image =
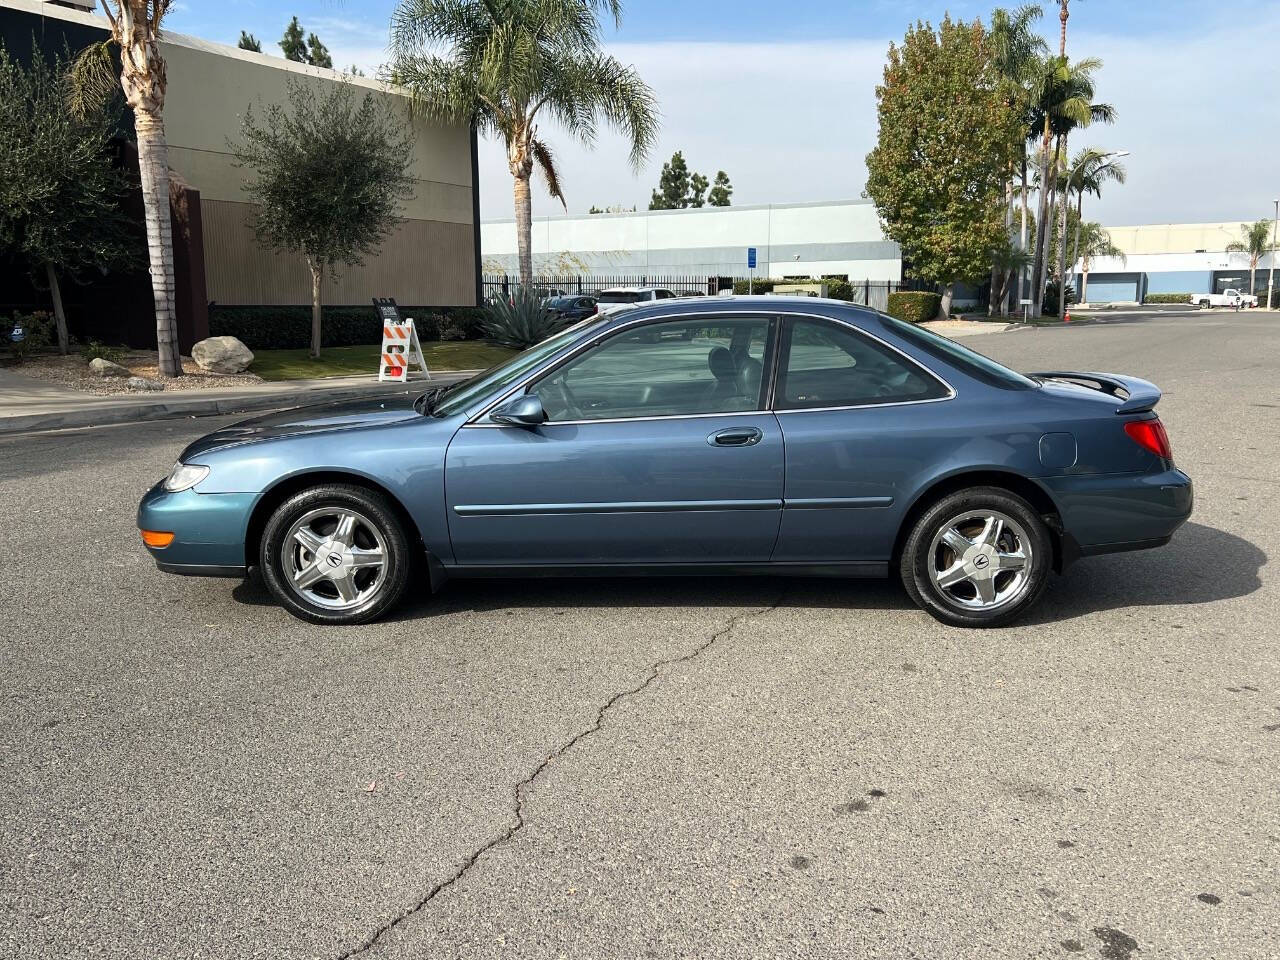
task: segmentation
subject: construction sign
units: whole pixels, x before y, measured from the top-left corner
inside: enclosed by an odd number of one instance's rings
[[[387,298],[374,298],[374,304],[382,323],[383,332],[378,377],[379,382],[407,382],[409,363],[415,363],[426,378],[430,376],[412,318],[402,320],[394,300]]]

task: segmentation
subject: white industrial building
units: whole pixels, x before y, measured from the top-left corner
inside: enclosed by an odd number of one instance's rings
[[[884,237],[874,205],[868,200],[842,201],[542,217],[532,220],[532,240],[535,274],[555,276],[597,274],[658,277],[682,275],[747,277],[747,248],[757,248],[755,276],[781,279],[846,275],[851,281],[896,282],[905,279],[899,245]],[[1249,259],[1246,254],[1225,252],[1228,244],[1241,239],[1241,221],[1200,224],[1170,224],[1108,227],[1111,238],[1126,258],[1098,258],[1089,264],[1087,299],[1091,302],[1141,302],[1148,294],[1219,292],[1229,287],[1245,289],[1249,287]],[[487,274],[515,275],[518,271],[514,220],[507,219],[481,222],[482,270]],[[1254,279],[1254,291],[1265,298],[1269,257],[1263,257]],[[1083,263],[1075,266],[1075,290],[1081,291]]]
[[[748,276],[747,248],[757,249],[756,276],[777,278],[840,275],[855,281],[901,281],[902,267],[898,244],[884,238],[873,203],[863,200],[814,203],[686,209],[535,218],[531,226],[535,274],[600,274]],[[514,220],[481,221],[481,245],[485,274],[517,273],[517,250]]]
[[[1217,223],[1144,225],[1108,227],[1107,231],[1113,243],[1126,254],[1124,258],[1097,258],[1090,263],[1087,287],[1083,291],[1088,302],[1140,302],[1150,294],[1221,292],[1228,288],[1248,290],[1250,283],[1249,255],[1242,253],[1227,253],[1229,243],[1241,241],[1243,222],[1234,221]],[[1254,292],[1265,300],[1268,278],[1267,272],[1274,258],[1273,254],[1262,257],[1254,276]],[[1081,290],[1083,264],[1076,264],[1076,291]],[[1280,260],[1276,260],[1277,282],[1280,286]]]

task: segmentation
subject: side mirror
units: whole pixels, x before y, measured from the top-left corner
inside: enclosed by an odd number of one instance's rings
[[[510,426],[533,427],[545,422],[548,418],[537,394],[528,394],[510,400],[491,412],[489,418],[492,422]]]

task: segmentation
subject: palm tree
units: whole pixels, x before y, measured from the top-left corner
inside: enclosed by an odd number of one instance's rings
[[[1118,259],[1123,263],[1127,262],[1125,253],[1113,243],[1107,231],[1098,222],[1088,222],[1079,225],[1077,233],[1078,248],[1081,258],[1082,278],[1079,302],[1087,302],[1087,291],[1088,279],[1091,263],[1095,258],[1110,257]]]
[[[73,110],[103,99],[116,87],[110,46],[117,46],[122,64],[119,82],[134,118],[157,329],[158,368],[161,377],[179,376],[182,372],[176,327],[174,263],[170,215],[168,154],[163,121],[163,111],[167,86],[166,66],[158,47],[161,22],[171,7],[172,0],[100,0],[111,29],[110,41],[87,48],[77,59],[72,94]]]
[[[1032,88],[1033,115],[1040,138],[1040,192],[1036,224],[1049,224],[1051,179],[1049,172],[1051,166],[1056,168],[1064,154],[1069,134],[1074,130],[1098,122],[1111,123],[1116,112],[1110,104],[1092,102],[1095,92],[1094,74],[1103,66],[1100,60],[1089,58],[1072,64],[1063,57],[1055,57],[1044,62]],[[1048,240],[1051,230],[1038,229],[1033,274],[1034,278],[1032,311],[1038,317],[1048,277]],[[1067,229],[1064,222],[1061,226],[1064,235]]]
[[[483,133],[502,138],[513,182],[521,283],[532,282],[530,177],[535,164],[542,170],[551,196],[566,204],[550,146],[539,135],[539,121],[547,117],[585,145],[593,145],[600,120],[622,131],[630,141],[632,166],[638,168],[657,138],[658,121],[655,96],[634,69],[601,52],[598,8],[620,21],[620,0],[402,0],[392,22],[393,75],[430,114],[445,120],[471,122]]]
[[[1066,52],[1067,23],[1069,18],[1069,0],[1060,0],[1060,9],[1059,13],[1060,27],[1060,44],[1059,57],[1066,58]]]
[[[1007,102],[1024,117],[1024,125],[1030,130],[1033,123],[1031,91],[1036,75],[1047,49],[1044,39],[1034,32],[1033,24],[1044,15],[1040,5],[1026,4],[1011,12],[998,8],[993,12],[990,34],[993,56]],[[1007,222],[1012,233],[1014,193],[1019,191],[1021,212],[1017,251],[1027,251],[1029,223],[1027,142],[1024,142],[1018,170],[1013,173],[1020,176],[1021,192],[1010,186]],[[995,272],[1001,268],[1001,264],[993,264],[992,305],[996,303],[994,292],[998,286],[1007,294],[1007,282],[996,277]],[[1017,296],[1022,298],[1025,281],[1025,258],[1019,258]],[[1001,302],[1001,313],[1007,313],[1008,300],[1006,295]]]
[[[1111,182],[1124,185],[1128,176],[1126,170],[1113,153],[1084,147],[1073,159],[1064,193],[1067,204],[1070,204],[1070,192],[1074,189],[1076,196],[1076,225],[1071,262],[1072,267],[1078,262],[1079,255],[1083,196],[1087,193],[1100,198],[1104,184]],[[1059,271],[1065,275],[1065,261]]]
[[[1241,240],[1228,243],[1225,248],[1226,252],[1248,254],[1250,258],[1250,284],[1249,293],[1254,294],[1256,290],[1255,277],[1257,266],[1262,257],[1273,249],[1271,237],[1272,223],[1264,219],[1251,224],[1241,224]]]

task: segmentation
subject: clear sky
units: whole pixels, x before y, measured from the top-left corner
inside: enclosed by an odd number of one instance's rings
[[[550,128],[543,130],[556,152],[570,213],[584,213],[592,204],[645,207],[663,160],[680,148],[694,171],[730,173],[736,204],[843,199],[862,195],[865,157],[876,136],[874,86],[881,76],[886,48],[917,18],[938,20],[946,10],[955,17],[988,19],[993,3],[910,0],[733,0],[633,0],[625,9],[621,29],[607,28],[605,41],[614,55],[635,65],[660,98],[663,126],[658,147],[640,172],[630,168],[624,143],[608,134],[591,150]],[[1110,187],[1102,200],[1086,201],[1086,216],[1112,225],[1252,219],[1271,215],[1280,187],[1280,8],[1274,0],[1108,0],[1073,0],[1068,39],[1069,56],[1103,58],[1098,95],[1119,110],[1116,125],[1088,129],[1072,145],[1131,150],[1128,185]],[[337,66],[358,65],[371,75],[383,61],[393,0],[177,0],[168,29],[234,45],[242,28],[257,35],[265,53],[280,53],[276,43],[293,14],[330,48]],[[481,210],[485,219],[511,216],[511,184],[500,145],[481,143]],[[1047,3],[1041,31],[1056,49],[1058,26],[1056,4]],[[534,192],[534,215],[563,213],[539,185]]]

